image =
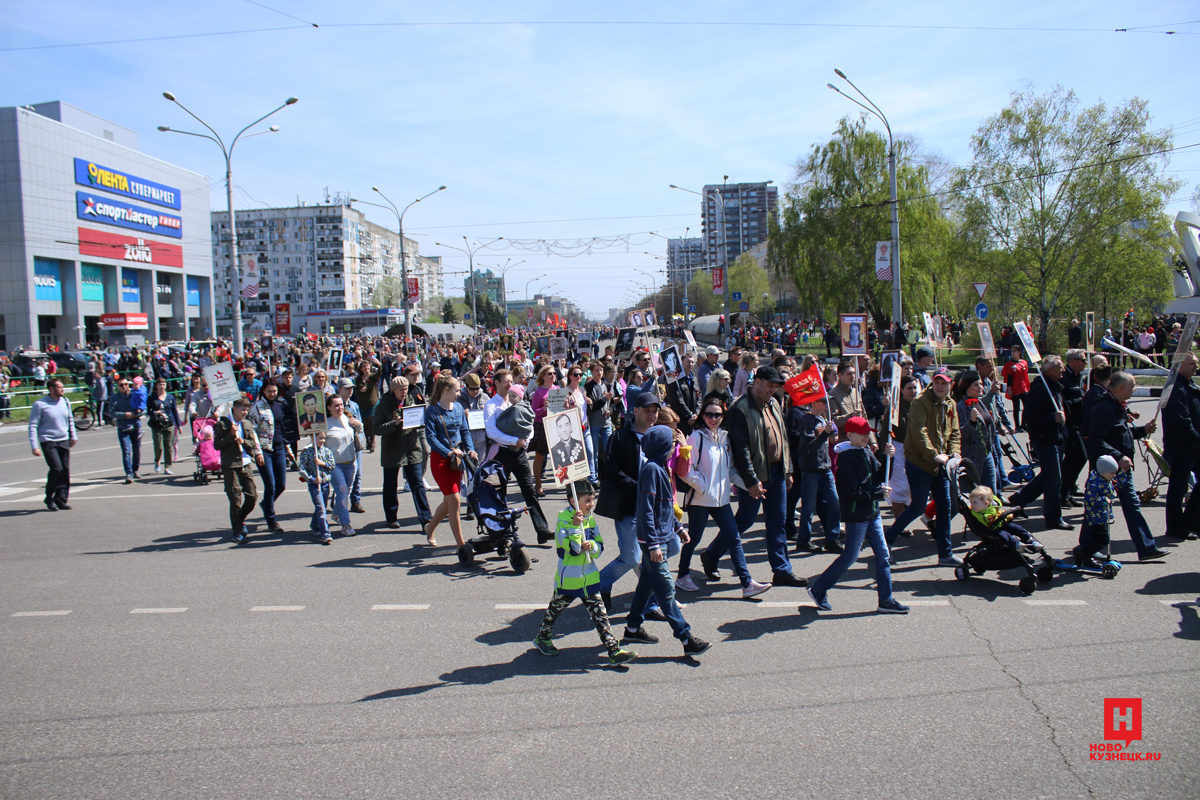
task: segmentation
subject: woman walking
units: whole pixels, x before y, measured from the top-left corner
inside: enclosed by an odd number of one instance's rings
[[[983,386],[980,374],[974,370],[966,370],[957,379],[954,391],[961,427],[961,455],[975,465],[979,478],[979,484],[986,486],[998,495],[1000,490],[995,461],[992,455],[992,449],[997,436],[995,420],[981,400]]]
[[[350,522],[349,497],[357,471],[357,451],[355,443],[355,435],[363,429],[362,422],[346,414],[343,399],[337,394],[327,400],[327,446],[334,456],[335,466],[332,478],[334,492],[335,512],[342,527],[341,534],[348,537],[357,535]]]
[[[547,399],[550,389],[554,387],[556,376],[555,368],[551,365],[544,365],[537,371],[536,387],[529,402],[534,412],[534,433],[530,448],[535,454],[533,470],[535,481],[535,493],[539,499],[544,497],[542,478],[545,461],[549,454],[548,444],[542,423],[547,413]]]
[[[154,454],[154,471],[172,475],[171,469],[175,435],[181,430],[181,421],[174,396],[167,392],[165,380],[157,380],[154,385],[154,393],[147,401],[148,424],[152,431]]]
[[[1022,349],[1020,344],[1013,344],[1011,348],[1010,360],[1005,364],[1002,370],[1002,377],[1009,387],[1007,395],[1013,404],[1013,424],[1018,432],[1025,432],[1021,416],[1021,405],[1031,388],[1028,365],[1022,357]]]
[[[710,398],[704,402],[701,411],[702,424],[694,430],[688,440],[691,451],[691,467],[682,479],[691,487],[685,499],[688,515],[688,543],[681,548],[676,587],[684,591],[696,591],[697,587],[690,576],[690,561],[711,516],[719,531],[716,539],[699,557],[708,581],[719,581],[718,560],[723,553],[728,552],[741,585],[744,598],[754,597],[769,590],[771,586],[753,580],[748,569],[739,532],[730,502],[733,465],[728,433],[721,428],[726,409],[720,401]]]
[[[894,446],[893,462],[888,485],[890,489],[889,499],[891,503],[893,517],[899,516],[911,501],[911,490],[907,479],[904,441],[906,436],[909,412],[912,401],[916,398],[920,384],[912,374],[910,361],[909,374],[900,378],[900,398],[897,424],[892,427],[892,442]]]
[[[437,486],[444,496],[425,529],[429,546],[436,546],[435,531],[443,518],[448,518],[451,531],[459,548],[466,546],[462,533],[459,509],[461,504],[460,489],[464,454],[473,459],[477,458],[465,414],[456,401],[459,390],[459,381],[448,372],[439,374],[430,393],[425,422],[426,439],[430,447],[430,468]]]

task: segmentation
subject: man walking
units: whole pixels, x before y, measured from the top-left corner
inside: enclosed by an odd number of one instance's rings
[[[1061,500],[1063,449],[1067,430],[1065,413],[1062,409],[1063,389],[1060,380],[1064,372],[1063,361],[1057,355],[1047,355],[1041,363],[1041,380],[1034,381],[1025,401],[1025,426],[1029,435],[1029,442],[1040,468],[1036,476],[1010,498],[1010,505],[1021,508],[1040,495],[1046,529],[1073,530],[1072,526],[1063,520]]]
[[[408,380],[401,375],[391,379],[391,391],[381,397],[374,410],[374,430],[379,442],[381,465],[384,473],[382,495],[386,527],[397,529],[401,527],[398,517],[398,480],[401,469],[412,494],[415,511],[422,530],[432,517],[424,487],[423,458],[420,435],[424,428],[423,424],[405,429],[403,425],[403,409],[417,405],[409,390]]]
[[[140,418],[146,409],[145,396],[139,393],[135,394],[128,379],[121,376],[116,383],[117,392],[111,403],[111,414],[116,424],[118,440],[121,448],[123,465],[125,476],[125,484],[129,484],[139,477],[138,472],[140,468]]]
[[[698,420],[700,398],[692,373],[694,362],[693,354],[687,353],[682,356],[682,375],[678,380],[667,384],[667,405],[679,416],[679,429],[686,437],[690,435]]]
[[[64,396],[62,380],[52,376],[47,382],[47,396],[36,401],[31,408],[28,429],[33,456],[44,456],[49,469],[47,476],[44,501],[49,511],[69,510],[68,499],[70,484],[69,455],[78,440],[69,402]]]
[[[743,536],[753,525],[760,509],[764,509],[768,558],[773,574],[773,586],[807,586],[807,579],[794,575],[787,549],[786,529],[787,491],[793,483],[791,458],[783,413],[775,394],[785,381],[773,366],[762,366],[756,371],[754,381],[749,390],[728,411],[730,440],[734,470],[733,480],[738,487],[738,509],[735,516],[736,523]],[[709,563],[716,563],[720,557],[710,545],[706,558]]]
[[[243,544],[249,534],[244,522],[257,503],[257,489],[254,481],[253,464],[264,464],[264,457],[253,426],[245,421],[251,405],[246,397],[240,397],[232,403],[231,416],[222,418],[217,422],[214,433],[214,446],[220,451],[225,491],[229,500],[230,508],[231,538],[235,544]]]
[[[1062,389],[1062,405],[1066,420],[1063,450],[1063,464],[1061,480],[1062,507],[1077,507],[1079,503],[1074,496],[1078,494],[1077,485],[1080,472],[1087,463],[1087,456],[1082,434],[1084,393],[1082,379],[1087,363],[1085,350],[1071,349],[1066,352],[1065,365],[1060,382]]]
[[[484,407],[485,425],[489,439],[500,446],[495,458],[504,468],[505,477],[512,475],[516,477],[520,490],[536,532],[539,544],[544,544],[554,539],[554,534],[549,528],[537,497],[533,475],[529,463],[526,449],[529,443],[526,439],[520,439],[500,431],[496,424],[496,418],[509,404],[507,394],[513,383],[512,374],[507,368],[496,371],[493,380],[495,394]]]
[[[268,377],[262,383],[258,398],[250,409],[249,418],[255,429],[256,436],[263,450],[263,460],[259,469],[263,482],[262,510],[269,530],[277,533],[283,531],[276,518],[275,503],[285,489],[287,466],[287,453],[285,435],[286,424],[285,419],[291,409],[284,406],[279,396],[278,386],[273,378]]]
[[[702,396],[707,390],[708,381],[712,371],[722,368],[719,362],[720,350],[717,346],[708,346],[705,351],[705,361],[701,363],[697,373],[697,385]]]
[[[1188,353],[1181,364],[1170,396],[1164,410],[1164,453],[1171,466],[1171,471],[1166,498],[1167,514],[1167,538],[1179,541],[1198,538],[1200,530],[1200,490],[1193,489],[1185,509],[1184,500],[1189,490],[1189,479],[1193,473],[1200,473],[1200,388],[1195,381],[1198,359],[1196,353]]]

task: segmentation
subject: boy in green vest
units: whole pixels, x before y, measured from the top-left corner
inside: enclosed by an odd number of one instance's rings
[[[555,534],[558,561],[555,580],[555,592],[533,644],[546,656],[556,656],[559,652],[552,642],[553,627],[556,620],[577,597],[583,601],[609,655],[609,663],[622,665],[636,657],[635,652],[621,648],[610,627],[605,606],[599,591],[599,571],[596,565],[603,549],[603,541],[592,514],[595,501],[595,490],[589,481],[581,480],[574,483],[574,494],[578,501],[569,500],[570,505],[559,514]]]

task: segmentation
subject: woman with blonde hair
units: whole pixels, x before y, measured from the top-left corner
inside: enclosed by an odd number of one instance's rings
[[[459,381],[448,370],[438,374],[430,393],[425,421],[426,440],[430,448],[430,468],[436,484],[444,496],[425,529],[429,546],[436,546],[435,531],[443,518],[448,518],[451,531],[459,548],[470,547],[463,538],[459,509],[461,505],[460,482],[464,468],[463,457],[476,458],[467,420],[461,406],[456,402],[459,390]]]
[[[556,386],[557,376],[554,366],[547,364],[540,367],[537,372],[536,387],[530,399],[530,404],[535,414],[533,438],[529,448],[535,454],[533,470],[535,481],[535,493],[538,498],[543,498],[542,477],[544,466],[549,450],[544,427],[542,423],[547,413],[547,400],[549,391]],[[519,382],[515,373],[513,382]]]

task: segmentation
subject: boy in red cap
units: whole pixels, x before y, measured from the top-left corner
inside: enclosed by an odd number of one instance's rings
[[[885,541],[880,513],[879,502],[887,498],[890,490],[883,482],[884,469],[869,448],[871,427],[866,419],[856,416],[848,419],[844,426],[848,441],[837,444],[838,462],[836,484],[846,536],[844,552],[808,587],[808,593],[820,611],[833,611],[826,594],[858,558],[865,539],[869,538],[875,558],[875,571],[880,613],[906,614],[910,609],[893,598],[888,546]],[[885,454],[891,456],[894,447],[888,442]]]

